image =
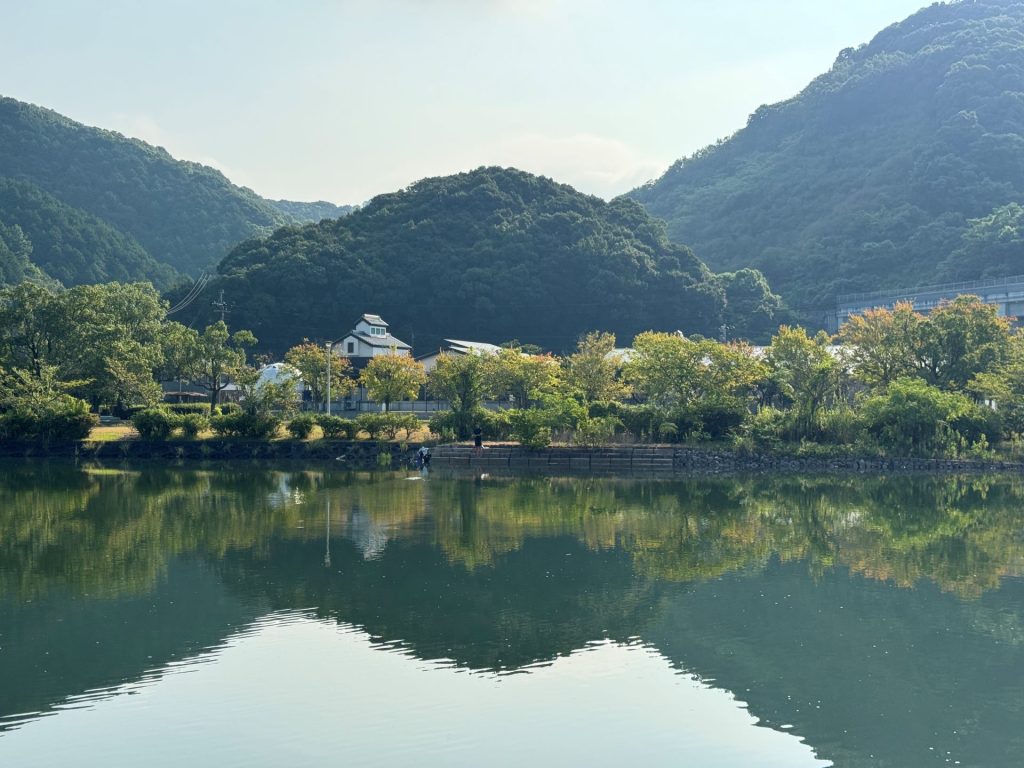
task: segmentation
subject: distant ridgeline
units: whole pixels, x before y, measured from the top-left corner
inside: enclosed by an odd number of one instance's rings
[[[210,293],[221,290],[232,307],[231,324],[252,329],[265,349],[281,351],[302,338],[338,338],[364,310],[386,316],[396,336],[412,343],[417,351],[435,350],[444,337],[499,342],[514,338],[555,350],[569,349],[586,330],[612,330],[626,340],[647,329],[680,330],[717,337],[724,323],[730,335],[765,336],[779,305],[760,275],[749,270],[717,277],[686,247],[669,242],[661,225],[632,200],[622,199],[609,203],[544,178],[511,169],[483,168],[466,174],[424,180],[403,191],[382,195],[342,219],[281,228],[269,236],[242,242],[220,265]],[[210,312],[206,302],[197,302],[195,312]]]
[[[194,275],[213,268],[234,245],[251,236],[268,233],[278,226],[342,215],[349,210],[326,203],[298,203],[266,200],[247,189],[235,186],[217,170],[194,163],[176,160],[164,150],[110,131],[84,126],[47,109],[0,96],[0,282],[14,282],[41,272],[67,285],[115,280],[150,280],[159,287],[166,287],[183,274]]]
[[[731,138],[676,163],[661,179],[630,194],[666,222],[672,239],[690,244],[714,270],[751,266],[762,270],[775,290],[812,322],[821,319],[818,311],[834,307],[837,294],[1024,274],[1024,105],[1024,3],[1011,0],[982,0],[931,6],[879,33],[869,45],[841,52],[833,67],[793,99],[756,110],[745,127]]]

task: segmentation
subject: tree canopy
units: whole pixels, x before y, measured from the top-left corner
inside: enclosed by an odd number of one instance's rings
[[[669,242],[661,224],[630,199],[608,203],[547,179],[510,169],[482,168],[469,173],[424,180],[403,191],[379,196],[349,216],[302,227],[284,227],[268,237],[242,243],[221,263],[216,288],[223,288],[239,322],[251,328],[269,348],[283,351],[297,338],[336,338],[361,311],[373,311],[387,317],[397,337],[433,349],[446,337],[496,341],[514,336],[547,349],[570,349],[583,332],[604,327],[627,338],[651,327],[716,335],[722,320],[724,289],[689,249]]]

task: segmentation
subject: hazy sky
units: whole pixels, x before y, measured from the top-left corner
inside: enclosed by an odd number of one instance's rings
[[[488,165],[513,165],[609,198],[662,173],[671,162],[737,130],[759,105],[791,97],[831,65],[840,49],[868,41],[876,32],[916,11],[926,0],[281,0],[277,2],[254,0],[0,0],[0,94],[47,106],[85,123],[113,129],[165,147],[176,157],[208,163],[265,196],[355,204],[423,178]]]

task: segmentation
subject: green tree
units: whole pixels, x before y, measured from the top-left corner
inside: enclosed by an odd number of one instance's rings
[[[568,383],[580,392],[587,402],[602,401],[617,401],[628,395],[629,389],[621,378],[622,359],[615,354],[616,338],[614,334],[602,332],[589,332],[578,341],[577,351],[564,360]]]
[[[326,347],[307,340],[300,344],[292,347],[285,355],[285,361],[296,368],[300,373],[305,384],[309,388],[313,401],[318,404],[325,402],[328,356]],[[330,356],[331,390],[332,397],[346,395],[354,389],[355,381],[351,377],[351,365],[348,359],[336,353],[332,347]]]
[[[19,368],[29,371],[36,376],[41,376],[43,365],[56,363],[53,358],[56,341],[59,334],[56,314],[59,304],[58,297],[50,290],[33,282],[24,282],[17,285],[0,288],[0,362],[11,368]]]
[[[927,383],[954,391],[964,391],[975,376],[997,369],[1007,361],[1010,351],[1011,334],[1009,320],[998,316],[996,306],[983,303],[977,296],[960,296],[951,302],[944,303],[932,312],[920,329],[917,353],[919,368]]]
[[[150,284],[142,283],[128,284],[110,283],[102,285],[77,286],[59,295],[52,330],[54,337],[52,361],[59,367],[62,379],[82,379],[89,383],[75,389],[75,393],[92,403],[94,407],[106,405],[117,408],[139,403],[150,403],[160,398],[160,389],[152,376],[162,363],[161,334],[167,306]]]
[[[840,331],[838,338],[850,363],[853,377],[872,390],[886,387],[898,378],[915,375],[917,367],[917,351],[921,327],[927,320],[915,311],[910,303],[898,303],[892,310],[884,308],[869,310],[859,315],[852,316]]]
[[[426,383],[426,376],[422,364],[406,356],[394,354],[373,357],[360,374],[360,384],[366,388],[370,398],[383,404],[383,410],[388,411],[392,402],[416,397],[420,387]]]
[[[830,349],[830,338],[822,332],[810,338],[805,329],[781,326],[772,340],[765,357],[770,380],[786,405],[791,405],[795,437],[808,437],[813,434],[819,409],[843,397],[845,386],[845,367]]]
[[[560,368],[557,360],[551,356],[526,354],[518,348],[502,348],[497,355],[487,359],[486,372],[486,387],[496,398],[510,398],[516,408],[524,409],[529,407],[531,400],[537,400],[544,392],[554,390],[558,385]]]
[[[742,345],[728,345],[708,340],[690,340],[678,334],[645,332],[634,339],[632,356],[625,368],[625,380],[632,384],[635,391],[650,403],[665,410],[693,407],[699,400],[734,404],[745,400],[751,393],[754,385],[763,375],[762,366],[753,356],[749,347]]]
[[[471,433],[476,412],[486,392],[486,380],[487,360],[477,353],[461,354],[440,354],[434,368],[427,376],[428,390],[435,396],[448,402],[452,412],[457,438],[466,439]]]
[[[254,345],[257,340],[249,330],[241,330],[231,334],[226,324],[222,321],[218,321],[204,329],[203,333],[196,338],[196,344],[188,358],[187,370],[191,378],[210,393],[211,410],[218,402],[220,393],[229,383],[230,378],[243,373],[245,362],[245,348]]]

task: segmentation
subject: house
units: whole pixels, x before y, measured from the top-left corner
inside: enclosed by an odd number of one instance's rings
[[[349,359],[354,370],[361,370],[372,357],[387,355],[410,356],[412,346],[391,335],[388,325],[379,315],[363,314],[354,329],[333,346],[335,353]]]
[[[449,339],[444,339],[444,346],[436,351],[417,357],[416,360],[422,364],[428,373],[436,367],[437,361],[441,354],[458,355],[474,354],[481,355],[497,355],[502,348],[492,344],[483,342],[477,342]]]

